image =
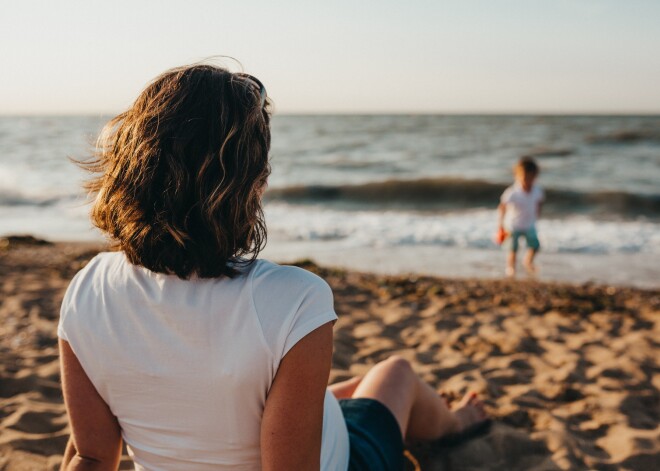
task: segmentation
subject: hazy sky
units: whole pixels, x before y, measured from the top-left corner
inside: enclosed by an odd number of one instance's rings
[[[0,114],[117,112],[127,107],[147,82],[165,69],[215,55],[230,55],[240,60],[245,70],[263,80],[278,112],[586,112],[660,112],[660,0],[325,0],[214,0],[167,1],[163,0],[0,0]]]

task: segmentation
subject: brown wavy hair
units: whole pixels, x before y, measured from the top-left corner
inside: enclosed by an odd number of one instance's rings
[[[183,279],[193,276],[207,278],[237,275],[237,264],[253,262],[265,245],[267,232],[260,200],[270,171],[268,156],[270,144],[270,102],[260,95],[261,82],[213,65],[192,65],[168,70],[148,85],[129,109],[112,119],[104,128],[99,138],[95,159],[80,164],[96,175],[85,186],[96,197],[91,211],[92,223],[105,232],[132,263],[160,273],[174,274]]]

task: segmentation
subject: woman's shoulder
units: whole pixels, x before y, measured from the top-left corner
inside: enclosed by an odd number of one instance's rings
[[[73,313],[80,311],[80,305],[87,303],[94,298],[94,294],[104,290],[103,284],[107,282],[107,274],[110,268],[109,265],[114,264],[121,263],[123,254],[114,252],[101,252],[92,257],[75,275],[70,282],[64,295],[61,306],[61,320]],[[60,337],[62,331],[60,326]]]
[[[299,267],[278,264],[260,259],[252,269],[252,296],[254,307],[265,341],[278,362],[298,341],[320,326],[337,319],[331,288],[321,277]]]
[[[251,290],[258,314],[273,310],[280,310],[284,312],[292,312],[292,308],[310,308],[314,311],[329,311],[333,309],[333,293],[327,282],[315,274],[296,266],[280,265],[272,262],[260,260],[252,272]]]
[[[99,252],[86,263],[77,273],[72,280],[72,284],[75,282],[80,282],[84,280],[88,280],[98,274],[99,271],[102,271],[111,265],[116,265],[123,262],[125,258],[122,252]]]
[[[81,271],[99,267],[103,265],[124,263],[126,262],[126,258],[123,252],[119,251],[103,251],[99,252],[90,259],[85,266]]]
[[[256,261],[251,273],[253,284],[266,284],[276,286],[285,286],[289,288],[302,287],[311,287],[316,286],[321,287],[328,286],[324,279],[317,275],[297,266],[287,265],[281,265],[271,261],[262,259]]]

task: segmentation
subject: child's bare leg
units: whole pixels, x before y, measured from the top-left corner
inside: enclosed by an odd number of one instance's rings
[[[532,275],[536,274],[536,268],[534,264],[534,259],[537,251],[531,248],[527,250],[525,257],[524,262],[523,262],[526,269],[529,274]]]
[[[352,397],[356,389],[361,382],[363,378],[362,376],[357,376],[347,380],[341,381],[328,386],[328,388],[333,394],[337,399],[347,399]]]
[[[510,250],[507,257],[506,275],[510,277],[511,277],[515,276],[516,270],[516,251],[512,250]]]
[[[444,399],[416,375],[407,361],[395,356],[378,364],[367,373],[353,395],[354,398],[362,397],[376,399],[388,407],[395,417],[405,438],[428,440],[440,438],[448,434],[455,433],[486,419],[482,403],[475,398],[463,404],[454,412],[450,411]]]

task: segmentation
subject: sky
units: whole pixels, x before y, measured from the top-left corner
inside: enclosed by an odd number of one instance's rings
[[[263,81],[279,113],[660,113],[660,0],[647,0],[275,0],[111,0],[0,0],[0,114],[112,114],[126,109],[149,81],[169,68],[215,56],[232,56],[241,62],[223,61],[227,66],[253,74]]]

